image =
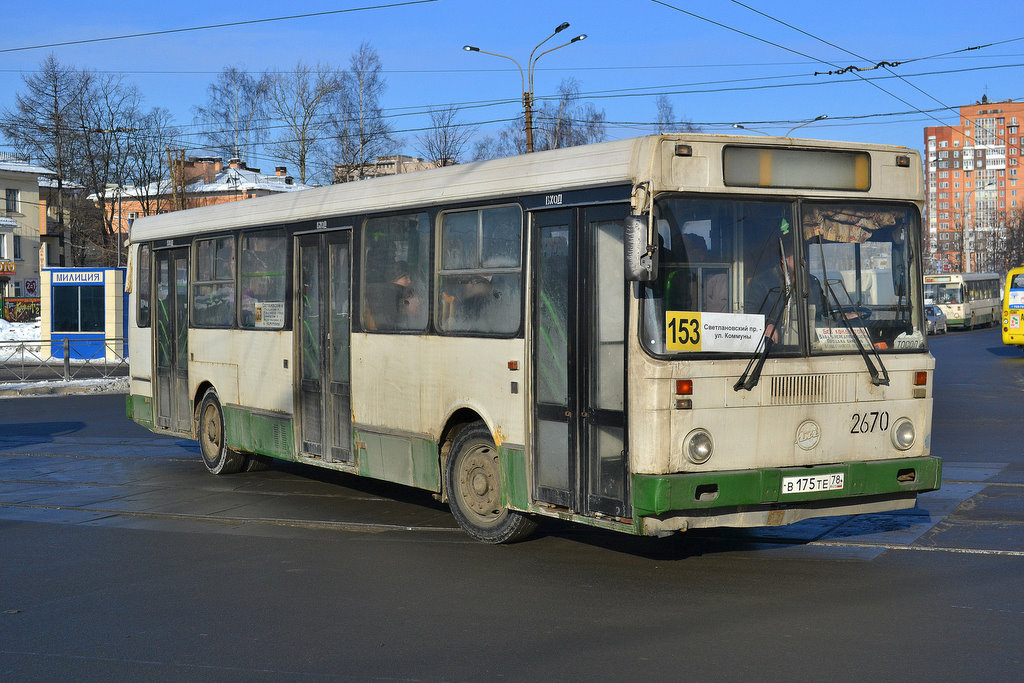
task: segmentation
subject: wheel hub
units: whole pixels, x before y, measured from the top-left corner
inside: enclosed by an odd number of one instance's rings
[[[482,517],[493,518],[501,512],[500,500],[499,469],[497,455],[492,448],[482,447],[468,454],[462,462],[460,481],[460,491],[463,500],[471,510]]]

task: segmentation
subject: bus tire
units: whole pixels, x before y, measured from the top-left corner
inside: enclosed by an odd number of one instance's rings
[[[245,456],[228,448],[226,444],[223,413],[216,391],[212,388],[207,390],[200,404],[198,415],[198,438],[203,462],[210,473],[217,475],[239,473],[245,465]]]
[[[245,472],[255,472],[270,470],[272,458],[266,456],[255,454],[247,454],[245,457],[245,463],[243,468]]]
[[[501,504],[501,474],[497,449],[484,423],[475,422],[462,429],[455,438],[445,465],[445,482],[447,497],[452,514],[465,532],[477,540],[494,544],[516,542],[529,536],[536,527],[536,522],[525,514],[511,510]]]

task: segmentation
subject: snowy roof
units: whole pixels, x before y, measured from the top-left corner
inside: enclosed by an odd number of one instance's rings
[[[217,173],[212,183],[203,183],[201,179],[194,181],[186,186],[186,192],[193,193],[209,193],[254,190],[259,190],[277,192],[290,192],[308,189],[310,186],[292,182],[288,184],[286,176],[267,175],[246,169],[229,167]]]
[[[293,182],[289,183],[286,176],[267,175],[247,169],[229,167],[218,172],[214,178],[213,182],[205,183],[202,178],[198,178],[187,184],[185,190],[187,195],[215,194],[237,192],[260,191],[277,193],[303,191],[313,186]],[[171,194],[172,188],[169,180],[164,179],[142,187],[129,186],[122,189],[122,197],[150,197]],[[108,190],[108,196],[116,196],[116,190]]]
[[[0,171],[15,172],[37,175],[55,175],[55,172],[47,168],[29,163],[25,161],[5,160],[0,160]]]
[[[39,178],[39,186],[47,188],[56,189],[58,186],[56,175],[51,177],[43,176]],[[84,186],[78,183],[71,181],[65,179],[61,185],[63,189],[67,191],[79,189],[84,189]]]

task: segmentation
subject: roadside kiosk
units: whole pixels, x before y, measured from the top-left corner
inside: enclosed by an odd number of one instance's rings
[[[40,331],[44,348],[49,341],[51,357],[64,358],[66,341],[69,358],[94,360],[99,359],[116,362],[126,357],[127,295],[124,289],[126,268],[43,268],[41,274]]]

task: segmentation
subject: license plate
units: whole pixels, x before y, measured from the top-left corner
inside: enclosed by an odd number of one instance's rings
[[[781,491],[782,495],[835,490],[841,490],[844,486],[844,473],[831,473],[814,475],[790,477],[783,477]]]

